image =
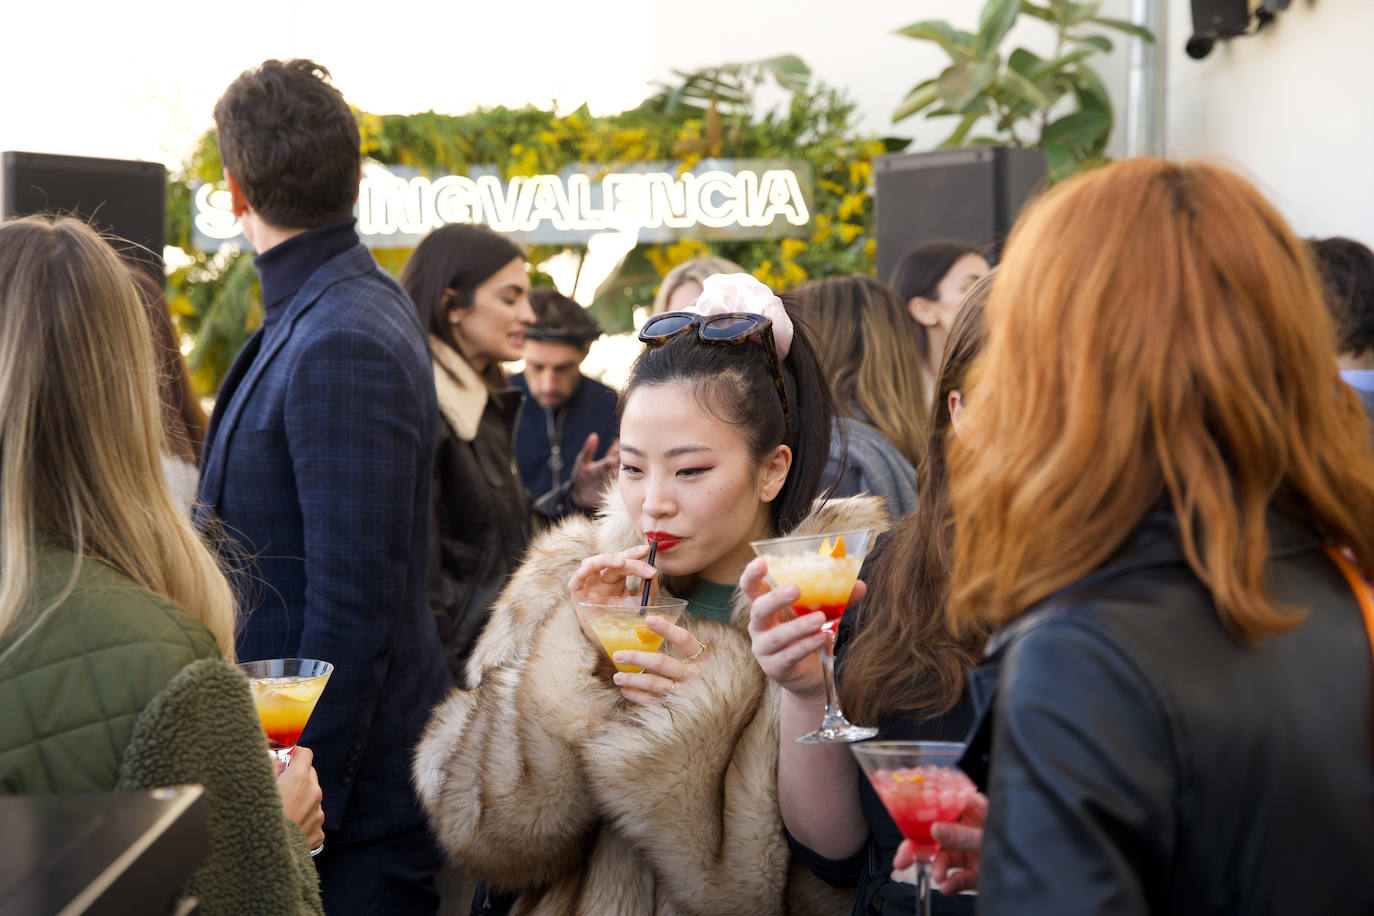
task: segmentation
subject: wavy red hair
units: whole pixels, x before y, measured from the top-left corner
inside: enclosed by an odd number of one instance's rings
[[[1170,506],[1178,518],[1187,562],[1213,594],[1220,618],[1237,637],[1247,641],[1284,631],[1300,622],[1302,610],[1281,605],[1265,591],[1263,576],[1269,544],[1265,513],[1276,509],[1331,542],[1351,548],[1366,576],[1374,572],[1374,456],[1358,397],[1339,381],[1331,327],[1323,305],[1320,280],[1302,244],[1254,186],[1225,168],[1206,163],[1133,160],[1098,169],[1055,188],[1029,208],[1012,233],[987,310],[989,345],[970,378],[971,396],[950,461],[956,540],[950,611],[954,627],[973,620],[1001,625],[1102,564],[1153,506]]]

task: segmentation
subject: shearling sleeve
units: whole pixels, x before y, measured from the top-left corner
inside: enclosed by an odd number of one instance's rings
[[[198,897],[201,912],[208,914],[322,914],[317,875],[301,830],[285,816],[266,744],[245,678],[232,664],[217,658],[200,660],[187,665],[139,715],[122,761],[117,789],[124,791],[193,783],[203,784],[206,792],[211,852],[204,865],[193,874],[186,891]]]
[[[776,800],[777,698],[751,656],[746,634],[728,626],[695,621],[688,628],[712,647],[700,675],[658,707],[637,707],[634,712],[604,723],[586,745],[589,779],[600,806],[651,860],[663,888],[684,912],[731,913],[747,900],[752,913],[782,913],[789,855]]]
[[[582,739],[613,709],[618,695],[614,688],[594,674],[598,656],[579,629],[574,612],[561,595],[534,628],[512,625],[511,615],[499,609],[479,642],[478,657],[493,658],[491,643],[499,644],[501,662],[485,669],[472,691],[456,690],[437,708],[415,757],[414,774],[422,802],[443,848],[469,873],[508,891],[539,887],[581,867],[583,850],[599,820],[575,750]]]

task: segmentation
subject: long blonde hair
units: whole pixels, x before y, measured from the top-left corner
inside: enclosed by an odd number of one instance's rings
[[[924,457],[928,404],[924,375],[925,359],[915,334],[917,324],[896,292],[868,276],[854,275],[809,281],[784,295],[815,331],[820,360],[835,398],[837,414],[867,421],[916,468]]]
[[[1220,620],[1244,643],[1285,631],[1302,620],[1302,610],[1279,603],[1265,589],[1264,574],[1270,546],[1265,514],[1273,509],[1354,554],[1364,574],[1374,573],[1374,460],[1358,396],[1341,383],[1318,275],[1301,244],[1270,204],[1245,180],[1218,165],[1133,159],[1093,171],[1055,188],[1023,214],[1012,235],[987,307],[988,345],[970,377],[970,395],[949,463],[956,536],[951,608],[954,625],[971,620],[1003,624],[1105,562],[1153,506],[1169,506],[1178,520],[1184,557],[1212,594]]]
[[[0,640],[13,643],[11,631],[33,598],[37,548],[52,542],[77,554],[64,596],[75,581],[83,557],[99,560],[153,593],[175,603],[209,628],[227,659],[234,658],[235,601],[230,587],[212,554],[177,507],[165,481],[160,461],[164,436],[151,329],[131,279],[112,248],[94,230],[76,219],[31,217],[0,224]]]

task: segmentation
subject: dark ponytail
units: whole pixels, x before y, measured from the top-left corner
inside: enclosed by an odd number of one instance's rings
[[[789,446],[793,459],[786,481],[769,507],[774,535],[791,533],[811,511],[820,492],[822,477],[828,458],[834,410],[832,398],[804,322],[789,307],[788,312],[795,326],[789,355],[781,361],[791,422],[784,424],[782,407],[762,344],[718,345],[701,343],[694,332],[682,333],[662,345],[645,347],[633,365],[620,399],[621,411],[633,391],[642,385],[658,386],[680,382],[692,385],[703,410],[740,431],[755,462],[759,462],[780,443]]]

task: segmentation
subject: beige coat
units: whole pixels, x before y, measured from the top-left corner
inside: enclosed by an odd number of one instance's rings
[[[644,916],[648,914],[840,913],[852,907],[852,893],[831,889],[790,858],[777,804],[778,688],[761,673],[750,652],[747,600],[737,599],[732,625],[687,618],[683,624],[712,648],[703,658],[700,677],[686,682],[658,708],[625,702],[607,676],[612,669],[579,628],[566,583],[587,556],[626,549],[640,540],[614,493],[611,514],[594,522],[576,517],[539,537],[501,596],[468,664],[470,691],[455,691],[437,708],[417,752],[413,775],[429,817],[446,851],[466,872],[502,889],[521,892],[514,913]],[[798,533],[886,526],[880,499],[832,500],[797,528]]]

